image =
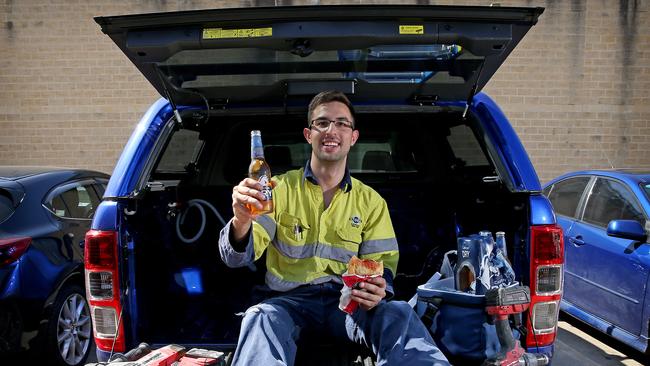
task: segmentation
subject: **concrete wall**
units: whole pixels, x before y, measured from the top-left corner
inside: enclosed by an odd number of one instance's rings
[[[543,6],[546,11],[485,89],[499,103],[521,137],[543,182],[563,172],[581,168],[650,167],[650,0],[590,0],[548,1],[501,1],[502,6]],[[224,7],[248,6],[350,3],[380,3],[384,1],[295,1],[281,0],[235,1],[147,0],[118,2],[93,0],[58,0],[51,1],[5,0],[0,6],[0,164],[17,165],[54,165],[93,168],[110,173],[135,124],[158,95],[93,20],[93,16]],[[419,0],[402,3],[448,4],[453,2]],[[490,1],[465,1],[461,4],[488,5]]]

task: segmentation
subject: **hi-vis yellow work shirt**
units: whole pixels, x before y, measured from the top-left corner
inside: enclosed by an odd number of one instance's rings
[[[246,266],[261,257],[266,249],[266,283],[272,290],[287,291],[306,284],[315,284],[333,281],[341,283],[341,275],[346,271],[349,259],[354,255],[364,259],[383,261],[385,269],[384,276],[387,282],[387,292],[393,294],[392,283],[398,260],[398,246],[385,200],[374,190],[346,174],[347,182],[337,190],[329,206],[325,210],[322,189],[310,179],[305,179],[305,168],[274,177],[277,186],[273,189],[274,210],[271,214],[259,216],[253,224],[252,234],[244,252],[235,251],[229,241],[230,222],[220,233],[219,245],[222,258],[229,267]],[[311,173],[307,163],[307,177]]]

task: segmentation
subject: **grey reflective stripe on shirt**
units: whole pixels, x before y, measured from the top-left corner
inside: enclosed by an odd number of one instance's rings
[[[269,236],[271,240],[273,240],[275,236],[276,230],[276,224],[274,220],[267,215],[262,215],[257,218],[256,221],[259,224],[263,227]]]
[[[345,263],[347,263],[353,255],[357,253],[343,248],[334,247],[327,245],[320,244],[316,246],[316,251],[315,256],[319,257],[333,260]]]
[[[273,290],[283,292],[291,290],[303,285],[310,284],[318,284],[323,283],[330,282],[342,283],[340,276],[328,275],[317,278],[309,282],[301,282],[287,281],[279,278],[269,271],[267,271],[265,277],[266,283],[269,288]]]
[[[273,245],[283,256],[295,259],[302,259],[314,257],[335,260],[340,262],[347,263],[352,256],[358,253],[343,248],[339,248],[326,244],[311,243],[299,246],[290,245],[274,239]]]
[[[398,251],[398,244],[396,238],[390,238],[388,239],[368,240],[361,243],[359,251],[359,255],[364,255],[383,252],[392,251]]]

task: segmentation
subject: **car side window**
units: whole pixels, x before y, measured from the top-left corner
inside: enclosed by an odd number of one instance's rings
[[[95,211],[99,205],[101,201],[101,199],[99,195],[95,189],[94,188],[94,184],[90,184],[88,185],[82,186],[83,189],[87,191],[88,197],[90,201],[89,208],[87,212],[87,218],[92,218],[94,214]]]
[[[448,139],[449,144],[457,160],[463,164],[463,166],[489,166],[490,164],[478,141],[471,128],[466,125],[459,125],[451,128]]]
[[[633,193],[628,189],[622,183],[615,180],[603,178],[598,178],[593,188],[586,205],[583,221],[605,228],[611,220],[637,220],[641,225],[645,225],[645,218],[642,210],[640,206],[634,198]]]
[[[0,223],[4,221],[15,211],[12,200],[8,195],[3,194],[3,191],[0,190]]]
[[[54,213],[58,216],[61,217],[66,217],[68,212],[68,210],[61,196],[62,195],[57,195],[57,196],[53,198],[49,205]]]
[[[201,140],[199,132],[186,129],[182,129],[173,134],[169,143],[157,166],[156,170],[160,172],[185,172],[188,164],[196,162],[203,146],[203,140]]]
[[[53,198],[50,204],[54,213],[59,217],[74,218],[83,218],[81,219],[91,218],[99,202],[97,195],[90,185],[80,185],[67,190]]]
[[[584,190],[590,179],[590,177],[577,177],[564,180],[555,184],[548,195],[548,197],[551,202],[556,213],[565,216],[574,217],[577,208]],[[546,190],[545,193],[549,193]]]
[[[106,189],[106,184],[104,183],[95,183],[97,184],[93,184],[93,188],[94,188],[96,193],[99,200],[100,201],[104,194]]]

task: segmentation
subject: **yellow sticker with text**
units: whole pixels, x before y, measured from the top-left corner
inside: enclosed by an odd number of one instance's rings
[[[399,28],[399,34],[414,35],[420,34],[424,34],[424,26],[422,25],[400,25]]]
[[[259,28],[237,29],[208,28],[204,28],[202,35],[202,39],[213,39],[236,38],[244,38],[267,37],[272,36],[272,27],[266,28]]]

